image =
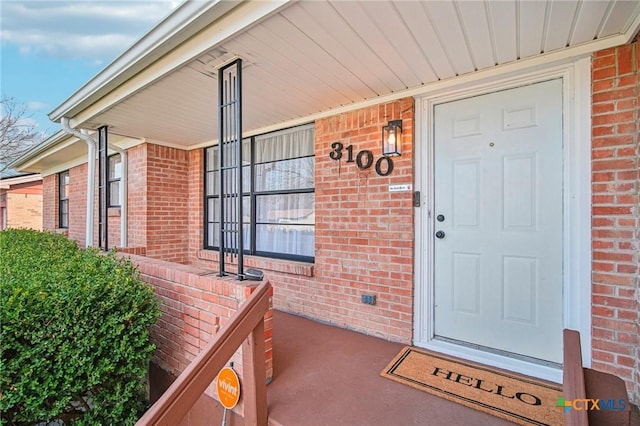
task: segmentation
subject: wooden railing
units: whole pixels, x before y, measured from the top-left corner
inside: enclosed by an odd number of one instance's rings
[[[586,391],[580,343],[580,335],[576,330],[563,329],[563,341],[564,345],[563,354],[563,396],[567,401],[580,400],[586,399]],[[574,410],[572,409],[565,412],[565,426],[588,426],[588,414],[586,410]]]
[[[180,375],[160,398],[137,422],[136,426],[159,425],[176,426],[204,392],[237,349],[242,345],[244,419],[246,424],[255,425],[267,425],[267,419],[265,350],[264,317],[268,310],[271,285],[267,282],[260,285],[220,331],[216,334],[214,338]]]
[[[606,426],[630,426],[630,404],[625,384],[623,380],[615,375],[583,367],[579,331],[563,329],[564,354],[563,375],[563,396],[566,401],[570,401],[576,405],[565,411],[564,424],[568,426],[587,426],[591,425]],[[594,408],[597,400],[598,408]]]

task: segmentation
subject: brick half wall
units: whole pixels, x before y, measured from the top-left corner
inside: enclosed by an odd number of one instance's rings
[[[233,277],[220,277],[208,270],[135,255],[126,254],[138,268],[142,279],[155,287],[157,296],[161,304],[162,315],[157,324],[152,327],[151,334],[152,341],[157,347],[152,362],[174,376],[178,376],[212,339],[219,329],[224,326],[260,283],[256,282],[238,281]],[[270,382],[273,376],[272,325],[272,309],[265,317],[265,335],[266,381]],[[242,383],[242,351],[240,347],[231,359]],[[206,394],[216,400],[215,380],[207,389]],[[242,415],[243,411],[242,401],[233,411]]]

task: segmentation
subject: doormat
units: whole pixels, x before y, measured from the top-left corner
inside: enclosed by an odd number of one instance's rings
[[[563,409],[555,406],[562,395],[561,387],[555,384],[490,368],[485,366],[409,347],[405,347],[389,364],[381,373],[382,376],[458,403],[493,415],[521,425],[546,425],[551,426],[562,425],[564,420]]]

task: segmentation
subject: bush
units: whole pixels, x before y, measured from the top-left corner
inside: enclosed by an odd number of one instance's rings
[[[94,249],[80,250],[75,243],[60,235],[26,230],[5,230],[0,233],[0,425],[34,424],[56,420],[82,425],[94,424],[115,425],[135,423],[145,406],[145,393],[147,368],[154,349],[149,338],[149,328],[160,317],[159,307],[152,288],[141,281],[137,271],[128,259],[117,257],[115,253],[102,254]]]

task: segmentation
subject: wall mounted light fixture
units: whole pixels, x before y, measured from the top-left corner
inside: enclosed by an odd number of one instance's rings
[[[402,147],[402,120],[392,120],[394,121],[389,121],[387,126],[383,126],[382,131],[382,154],[386,156],[400,156]]]

